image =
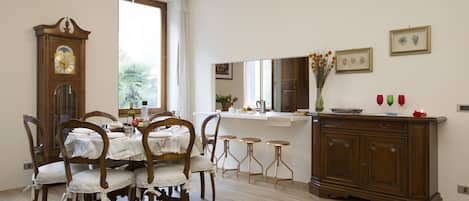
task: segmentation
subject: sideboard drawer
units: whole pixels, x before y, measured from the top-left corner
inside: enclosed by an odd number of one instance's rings
[[[384,121],[362,120],[342,119],[321,119],[321,128],[330,128],[358,130],[365,130],[382,131],[405,132],[407,132],[407,123],[400,121]]]

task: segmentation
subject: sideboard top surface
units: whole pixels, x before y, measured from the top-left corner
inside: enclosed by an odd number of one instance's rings
[[[324,113],[320,112],[322,113],[310,113],[310,115],[314,117],[325,118],[332,118],[351,119],[372,120],[398,121],[419,122],[433,122],[440,123],[444,122],[448,119],[447,118],[443,116],[439,116],[419,117],[415,117],[408,115],[396,115],[378,114],[364,113],[360,114],[356,114],[334,113]]]

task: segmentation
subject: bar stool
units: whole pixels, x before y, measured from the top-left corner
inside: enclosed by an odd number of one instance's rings
[[[222,168],[222,177],[224,177],[225,172],[230,171],[236,171],[237,173],[237,177],[239,177],[240,166],[240,162],[231,152],[229,148],[230,147],[229,144],[231,140],[233,140],[237,139],[237,136],[231,135],[223,135],[225,136],[221,136],[218,138],[224,142],[224,150],[222,154],[217,158],[216,165],[218,168],[218,164],[221,159],[223,159]],[[225,163],[228,157],[229,154],[237,163],[237,168],[227,169],[225,169]]]
[[[270,145],[274,146],[275,150],[275,158],[273,162],[266,168],[266,175],[267,177],[268,170],[276,163],[275,167],[274,168],[275,173],[274,180],[276,186],[279,181],[292,181],[293,179],[293,171],[282,159],[282,147],[290,145],[290,142],[287,141],[275,140],[265,142],[269,145]],[[291,173],[291,178],[278,178],[278,169],[280,165],[281,162]]]
[[[263,175],[263,165],[254,157],[253,152],[253,147],[254,143],[258,143],[261,142],[261,139],[257,138],[248,137],[244,138],[241,138],[240,141],[247,144],[247,152],[245,157],[241,160],[240,165],[247,159],[249,158],[248,163],[248,183],[250,183],[250,180],[251,176],[259,175]],[[251,170],[251,166],[252,158],[261,168],[261,172],[259,173],[252,173]]]

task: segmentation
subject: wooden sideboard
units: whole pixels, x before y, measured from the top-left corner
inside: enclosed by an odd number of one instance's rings
[[[438,191],[437,131],[438,124],[445,121],[446,117],[437,117],[417,118],[406,116],[360,115],[338,114],[320,113],[313,116],[312,143],[312,174],[310,186],[310,192],[321,197],[335,198],[352,197],[362,198],[373,201],[438,201],[442,199]]]

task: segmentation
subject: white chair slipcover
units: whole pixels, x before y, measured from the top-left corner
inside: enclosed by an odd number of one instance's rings
[[[72,181],[69,183],[68,188],[69,191],[75,193],[93,193],[100,192],[101,187],[100,184],[100,169],[95,169],[91,170],[80,172],[74,175]],[[106,172],[106,180],[109,186],[106,190],[109,192],[112,191],[124,188],[124,187],[134,185],[134,174],[130,171],[109,169]]]
[[[196,157],[191,157],[191,165],[190,163],[191,171],[194,172],[214,172],[214,166],[212,162],[209,159],[202,156],[194,156]]]
[[[64,201],[68,198],[73,194],[92,193],[100,193],[101,201],[107,201],[111,200],[107,197],[107,193],[123,188],[128,186],[133,187],[135,183],[134,173],[130,171],[110,169],[106,169],[106,180],[108,184],[108,188],[103,189],[100,184],[100,169],[94,169],[92,170],[83,171],[73,175],[72,180],[67,187],[67,192],[62,196],[62,201]]]
[[[35,183],[41,185],[48,184],[65,183],[66,181],[64,162],[62,161],[52,163],[41,166],[38,168],[39,172],[38,175],[32,178]],[[72,174],[75,174],[79,172],[84,171],[89,169],[88,165],[74,164],[71,165]]]
[[[141,168],[134,171],[136,180],[136,188],[143,188],[148,189],[144,192],[150,192],[155,194],[158,196],[161,194],[153,189],[156,187],[167,187],[183,185],[184,189],[188,190],[188,185],[190,181],[183,172],[184,168],[184,164],[160,164],[155,166],[153,170],[154,176],[153,183],[149,184],[147,178],[148,178],[147,173],[147,168]]]

